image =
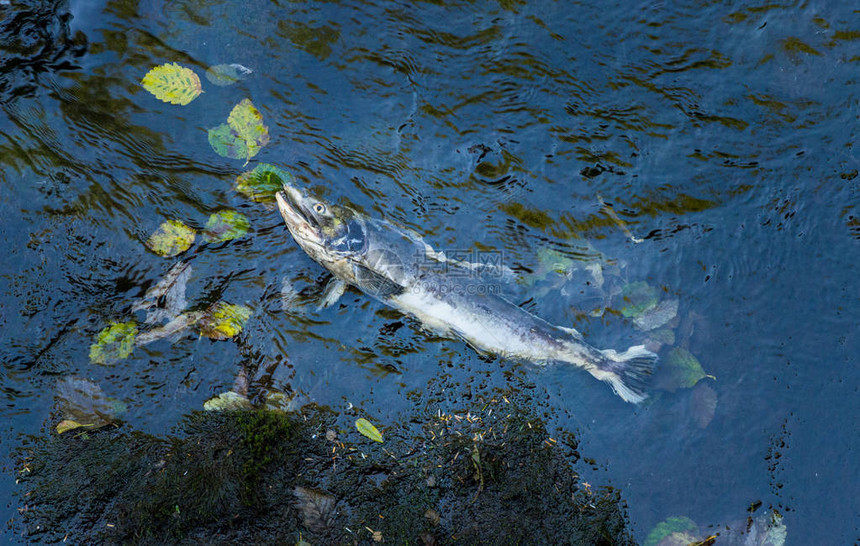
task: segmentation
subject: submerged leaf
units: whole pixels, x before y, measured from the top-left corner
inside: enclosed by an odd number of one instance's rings
[[[203,405],[204,411],[232,411],[246,409],[251,409],[253,406],[247,397],[232,391],[227,391],[207,400]]]
[[[284,184],[294,184],[294,178],[289,172],[269,164],[261,163],[251,171],[247,171],[239,175],[236,180],[236,189],[248,198],[256,202],[260,202],[274,199],[274,195],[283,189]]]
[[[222,242],[242,237],[250,230],[250,222],[246,216],[238,212],[231,210],[224,210],[211,215],[203,231],[203,236],[206,241],[211,243],[218,242]]]
[[[63,420],[57,427],[58,433],[80,427],[98,428],[115,422],[119,415],[126,411],[126,406],[122,401],[105,396],[100,387],[95,383],[86,379],[75,377],[66,377],[57,382],[57,404],[62,414]]]
[[[641,331],[650,331],[665,325],[677,316],[679,303],[678,299],[662,300],[654,307],[646,311],[634,318],[634,323]]]
[[[654,380],[654,387],[674,392],[677,388],[691,388],[701,379],[708,376],[695,356],[685,349],[677,347],[670,351],[659,368]]]
[[[314,532],[320,533],[325,531],[332,523],[332,518],[336,502],[334,498],[318,491],[298,486],[294,488],[293,492],[297,500],[298,509],[302,516],[302,523],[308,529]]]
[[[173,257],[186,251],[193,243],[195,236],[195,231],[180,221],[174,220],[167,220],[161,224],[157,230],[147,239],[146,246],[155,253],[161,256],[168,257]]]
[[[364,418],[359,418],[356,422],[356,427],[361,434],[370,439],[377,442],[383,442],[382,435],[377,428],[366,419]]]
[[[656,546],[665,538],[675,533],[687,533],[689,532],[696,533],[698,529],[697,523],[686,517],[670,517],[658,524],[651,530],[644,541],[643,546]]]
[[[703,429],[707,427],[714,417],[717,404],[717,394],[715,390],[705,383],[698,383],[694,388],[691,395],[690,402],[691,412],[696,422],[698,427]]]
[[[622,290],[621,294],[623,305],[621,308],[622,315],[627,318],[633,318],[643,314],[657,305],[659,298],[657,290],[643,281],[627,284]]]
[[[212,129],[208,129],[208,140],[211,146],[220,156],[235,159],[244,159],[248,157],[248,148],[247,143],[234,132],[228,124],[222,124]]]
[[[240,332],[251,315],[251,309],[245,306],[226,303],[224,302],[217,302],[210,307],[199,321],[200,333],[216,341],[231,338]]]
[[[147,310],[145,323],[150,324],[165,320],[172,320],[182,312],[188,304],[185,297],[187,283],[193,270],[190,264],[183,262],[179,262],[173,266],[163,278],[154,286],[148,289],[142,299],[134,303],[132,307],[132,312]]]
[[[202,87],[199,77],[190,69],[174,63],[169,63],[152,68],[141,81],[144,88],[160,100],[173,104],[186,105],[202,93]]]
[[[152,328],[143,332],[138,335],[135,342],[139,347],[167,337],[177,334],[186,329],[194,325],[203,317],[204,313],[197,311],[192,311],[179,314],[163,325]]]
[[[138,331],[136,324],[133,322],[127,322],[123,323],[113,323],[101,331],[98,335],[95,343],[90,346],[90,358],[93,363],[104,365],[112,364],[121,359],[125,358],[130,355],[134,346],[134,341]]]
[[[244,79],[254,71],[239,64],[234,63],[232,64],[222,64],[211,66],[206,72],[206,78],[213,84],[217,86],[228,86],[236,83]]]

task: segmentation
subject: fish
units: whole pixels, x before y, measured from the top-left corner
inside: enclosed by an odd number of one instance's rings
[[[292,238],[307,255],[333,275],[325,293],[338,295],[349,285],[408,316],[414,317],[426,329],[444,337],[459,338],[481,353],[525,361],[541,366],[553,363],[567,363],[583,369],[597,379],[606,383],[625,401],[636,404],[647,398],[647,383],[657,363],[657,355],[642,345],[632,346],[622,353],[611,349],[600,350],[587,343],[577,330],[552,324],[506,299],[496,285],[486,283],[489,277],[497,278],[509,271],[495,263],[475,263],[451,258],[427,244],[419,234],[387,220],[372,218],[351,208],[313,196],[305,189],[284,183],[283,190],[275,194],[278,208]]]

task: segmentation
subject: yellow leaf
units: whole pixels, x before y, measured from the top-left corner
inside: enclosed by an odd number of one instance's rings
[[[206,312],[204,316],[199,322],[200,332],[211,339],[216,340],[223,340],[231,338],[240,332],[251,315],[251,309],[245,306],[226,303],[219,301],[212,305]]]
[[[247,149],[247,159],[249,159],[257,154],[261,148],[269,142],[268,128],[262,122],[262,115],[249,99],[244,99],[233,108],[228,118],[228,124],[237,137],[245,142]]]
[[[174,220],[169,220],[162,223],[159,227],[149,238],[146,242],[146,246],[158,255],[166,257],[173,257],[189,249],[195,238],[195,231],[180,221]]]
[[[199,77],[190,69],[174,63],[169,63],[155,67],[148,72],[141,81],[144,88],[160,100],[173,104],[186,105],[202,93],[202,87]]]
[[[357,429],[361,434],[370,439],[377,442],[383,442],[382,435],[376,427],[367,420],[363,418],[359,418],[356,422]]]
[[[75,421],[71,420],[62,420],[56,427],[57,433],[60,434],[77,428],[90,426],[92,425],[81,424]]]

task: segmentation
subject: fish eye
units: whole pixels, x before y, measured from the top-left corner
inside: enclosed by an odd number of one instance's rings
[[[318,203],[314,204],[313,209],[317,214],[321,214],[325,213],[326,209],[325,205],[321,203]]]

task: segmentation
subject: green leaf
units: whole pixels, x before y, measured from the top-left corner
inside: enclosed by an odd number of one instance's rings
[[[232,411],[246,409],[251,409],[253,406],[247,397],[232,391],[227,391],[216,396],[204,402],[203,407],[205,411]]]
[[[244,79],[254,71],[239,64],[234,63],[232,64],[222,64],[211,66],[206,72],[206,77],[212,84],[222,87],[232,85]]]
[[[259,152],[260,148],[269,142],[268,128],[262,122],[262,115],[249,99],[243,99],[240,103],[235,106],[228,117],[228,124],[238,137],[244,141],[247,147],[247,158],[248,160]]]
[[[667,355],[654,378],[654,387],[675,392],[679,388],[692,388],[700,379],[713,376],[707,376],[699,362],[690,352],[682,348],[678,347],[671,350]]]
[[[359,418],[356,422],[356,427],[359,432],[366,437],[374,441],[379,442],[383,442],[382,435],[377,428],[366,419],[364,418]]]
[[[235,159],[244,159],[248,157],[248,147],[245,141],[238,136],[230,127],[228,124],[222,124],[208,131],[208,139],[211,146],[220,156]]]
[[[192,244],[195,238],[195,231],[180,221],[174,220],[167,220],[161,224],[157,230],[146,240],[146,246],[155,253],[161,256],[168,257],[172,257],[186,251]]]
[[[657,305],[659,298],[657,290],[643,281],[639,281],[625,285],[621,292],[623,303],[621,310],[622,315],[627,318],[633,318],[638,316],[653,308]]]
[[[169,63],[152,68],[141,81],[144,88],[160,100],[173,104],[186,105],[202,93],[202,87],[199,77],[190,69],[174,63]]]
[[[245,306],[226,303],[224,302],[217,302],[207,309],[205,316],[199,320],[198,325],[202,334],[214,340],[224,340],[232,337],[238,334],[244,327],[251,314],[251,309]]]
[[[669,517],[651,530],[644,541],[643,546],[656,546],[663,539],[674,533],[685,533],[689,532],[696,533],[698,529],[697,523],[686,517]]]
[[[93,363],[104,365],[109,365],[114,363],[118,360],[125,358],[131,353],[134,346],[134,341],[138,331],[136,324],[133,322],[127,322],[123,323],[113,323],[98,334],[96,341],[90,348],[90,358]]]
[[[274,195],[283,189],[284,184],[295,185],[293,176],[289,172],[269,164],[261,163],[251,171],[247,171],[239,175],[236,180],[236,189],[245,196],[253,201],[260,202],[274,200]]]
[[[210,243],[226,241],[242,237],[249,231],[250,223],[246,216],[238,212],[231,210],[224,210],[211,215],[203,231],[203,238]]]

